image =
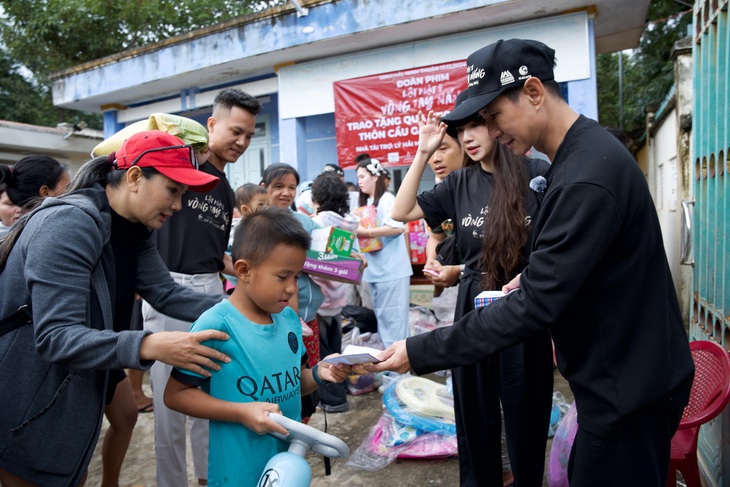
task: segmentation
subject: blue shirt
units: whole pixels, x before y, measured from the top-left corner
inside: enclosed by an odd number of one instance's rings
[[[404,233],[395,236],[383,237],[378,237],[382,242],[383,248],[377,251],[364,253],[368,266],[364,269],[363,279],[369,283],[392,281],[408,277],[413,274],[408,250]],[[395,198],[391,193],[385,192],[381,197],[376,208],[377,226],[389,226],[395,228],[404,229],[404,223],[393,220],[391,216]],[[372,197],[368,199],[368,204],[372,204]]]
[[[188,370],[174,369],[173,376],[184,383],[198,385],[211,396],[222,400],[241,403],[258,402],[269,402],[278,404],[284,416],[299,421],[301,417],[300,363],[306,351],[301,338],[301,327],[295,311],[287,307],[281,313],[272,315],[273,323],[266,325],[253,323],[240,313],[227,299],[204,313],[191,327],[192,332],[213,329],[229,333],[230,339],[226,341],[211,340],[203,343],[222,352],[231,357],[231,362],[223,365],[220,371],[213,371],[209,380]],[[288,449],[288,443],[277,439],[270,435],[260,435],[237,423],[210,420],[208,475],[208,483],[212,486],[244,486],[255,485],[269,459],[278,453]]]

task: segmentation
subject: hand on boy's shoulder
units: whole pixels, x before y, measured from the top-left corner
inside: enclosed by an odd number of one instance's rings
[[[261,435],[267,434],[273,432],[279,433],[283,435],[288,435],[288,431],[268,417],[269,412],[281,414],[281,411],[278,405],[266,402],[253,402],[251,403],[231,403],[240,410],[241,418],[240,422],[249,429]]]

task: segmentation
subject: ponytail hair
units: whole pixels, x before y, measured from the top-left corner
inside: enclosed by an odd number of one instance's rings
[[[108,155],[101,156],[94,158],[82,165],[75,175],[68,189],[68,193],[81,189],[88,188],[96,184],[103,186],[118,187],[121,183],[127,170],[116,170],[116,166],[114,165],[115,153],[113,152]],[[159,172],[152,167],[140,167],[143,176],[148,179]]]
[[[21,158],[12,168],[4,165],[0,173],[0,181],[6,184],[9,198],[16,206],[26,207],[35,199],[40,197],[40,190],[44,185],[53,188],[57,186],[66,169],[61,163],[51,157],[40,155],[32,155]]]
[[[116,170],[114,163],[114,152],[109,155],[97,157],[85,163],[76,173],[66,194],[96,185],[116,187],[120,185],[127,170]],[[15,223],[0,244],[0,273],[4,269],[10,254],[14,246],[32,214],[28,213]],[[148,179],[159,173],[156,169],[149,167],[140,167],[143,177]],[[6,178],[8,168],[0,166],[0,174]],[[40,204],[40,198],[35,206]],[[0,179],[0,183],[6,180]]]

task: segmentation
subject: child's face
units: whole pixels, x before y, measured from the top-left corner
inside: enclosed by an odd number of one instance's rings
[[[261,316],[265,317],[271,314],[279,313],[289,304],[289,300],[298,292],[298,280],[304,265],[306,253],[303,249],[283,244],[279,244],[272,249],[268,257],[258,265],[252,266],[243,272],[239,272],[239,260],[236,264],[237,278],[247,284],[245,288],[250,309],[251,317]]]
[[[248,215],[263,207],[268,206],[269,202],[268,194],[257,194],[252,197],[251,201],[246,204],[245,203],[241,205],[241,215]]]

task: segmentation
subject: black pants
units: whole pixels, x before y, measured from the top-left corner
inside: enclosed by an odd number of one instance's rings
[[[342,335],[341,324],[339,316],[325,316],[317,315],[320,333],[319,337],[320,343],[320,355],[322,358],[333,353],[341,353],[342,345]],[[319,398],[321,403],[333,406],[337,406],[347,402],[347,392],[346,385],[343,381],[342,383],[329,383],[319,387]]]
[[[622,435],[618,438],[607,438],[595,435],[579,427],[571,452],[568,467],[568,474],[571,487],[661,487],[665,486],[669,465],[671,439],[675,432],[680,421],[682,410],[648,409],[630,415],[621,422]]]
[[[454,397],[461,487],[493,487],[502,485],[501,424],[500,397],[502,402],[509,457],[516,487],[542,487],[547,439],[552,403],[553,371],[551,339],[547,330],[526,341],[474,365],[453,370]],[[455,321],[473,309],[474,298],[480,291],[479,276],[466,268],[465,277],[460,280],[455,317]]]
[[[502,485],[500,398],[502,403],[509,456],[516,487],[542,487],[545,453],[552,401],[553,376],[552,349],[549,334],[545,333],[513,347],[472,366],[453,369],[453,376],[461,486],[483,486],[490,487]]]

